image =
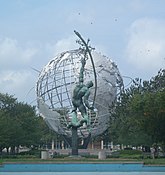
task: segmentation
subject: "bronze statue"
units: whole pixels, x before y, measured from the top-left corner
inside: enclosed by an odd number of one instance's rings
[[[73,112],[75,116],[77,112],[77,108],[81,113],[82,119],[78,125],[82,125],[84,122],[88,125],[90,124],[89,122],[89,118],[87,112],[87,108],[91,110],[95,109],[93,107],[92,105],[91,107],[88,101],[88,100],[90,93],[90,89],[93,85],[93,82],[91,81],[87,82],[86,86],[84,83],[84,69],[86,62],[85,58],[81,60],[82,68],[81,66],[79,77],[79,84],[77,85],[76,86],[73,91],[73,95],[72,100],[73,108],[72,112]]]

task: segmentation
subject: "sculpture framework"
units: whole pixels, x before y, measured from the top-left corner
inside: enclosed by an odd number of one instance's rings
[[[87,112],[90,122],[90,128],[83,125],[78,128],[78,138],[88,138],[88,136],[95,137],[99,135],[105,131],[108,127],[109,113],[109,107],[116,98],[118,91],[123,87],[123,82],[117,66],[111,59],[96,52],[91,48],[90,53],[92,55],[95,67],[95,71],[89,55],[84,47],[80,47],[79,49],[67,51],[62,53],[58,55],[47,64],[40,73],[39,76],[36,87],[38,107],[40,112],[49,126],[51,128],[56,132],[61,135],[67,140],[71,139],[72,135],[71,130],[67,127],[71,121],[72,115],[72,111],[74,107],[72,100],[74,90],[75,86],[79,83],[80,75],[80,69],[82,66],[82,60],[85,54],[86,61],[83,74],[84,81],[83,83],[85,84],[90,81],[93,81],[94,86],[90,88],[89,104],[94,107],[94,111],[88,110],[87,108]],[[80,112],[77,111],[76,117],[80,121],[82,117]],[[97,94],[95,93],[97,88]],[[96,75],[97,77],[97,83],[96,80]]]

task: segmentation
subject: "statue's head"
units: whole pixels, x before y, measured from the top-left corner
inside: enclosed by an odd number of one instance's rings
[[[88,81],[90,82],[87,82],[86,86],[89,88],[93,86],[93,82],[92,81]]]

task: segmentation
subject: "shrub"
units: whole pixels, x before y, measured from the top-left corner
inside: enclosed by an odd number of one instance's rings
[[[139,150],[121,150],[119,151],[120,157],[127,158],[141,158],[142,154],[143,153]]]

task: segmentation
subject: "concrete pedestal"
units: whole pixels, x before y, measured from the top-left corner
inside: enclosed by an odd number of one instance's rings
[[[105,159],[106,159],[106,152],[103,150],[99,152],[98,155],[98,159],[102,160]]]
[[[41,151],[41,159],[48,159],[49,158],[49,154],[48,151]]]

